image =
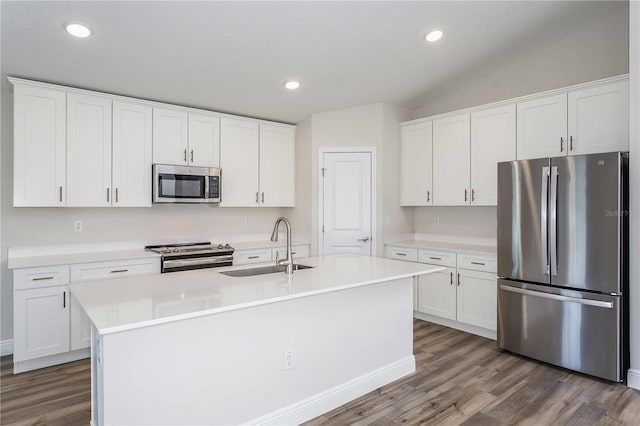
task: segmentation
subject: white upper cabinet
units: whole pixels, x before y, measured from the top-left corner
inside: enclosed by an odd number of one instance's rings
[[[478,206],[497,206],[497,162],[512,161],[516,159],[516,104],[512,104],[474,112],[471,113],[471,205]]]
[[[568,147],[567,134],[567,94],[562,94],[539,98],[517,104],[517,159],[526,159],[563,156],[567,154]]]
[[[433,122],[433,168],[434,206],[457,206],[469,204],[470,194],[469,188],[470,180],[470,116],[468,113],[435,120]]]
[[[70,93],[67,98],[67,206],[80,207],[102,207],[111,205],[111,163],[112,101],[107,98]]]
[[[433,123],[429,121],[403,126],[401,128],[401,176],[400,180],[401,186],[401,206],[424,206],[433,204],[432,167],[433,134],[432,133]]]
[[[14,88],[14,171],[13,200],[14,207],[53,207],[65,205],[66,195],[65,171],[66,167],[65,149],[66,145],[66,94],[62,91],[16,84]]]
[[[610,84],[568,92],[568,115],[569,155],[587,154],[604,152],[623,151],[629,151],[629,89],[628,80]]]
[[[157,108],[153,108],[153,163],[180,165],[188,165],[188,114],[186,111]]]
[[[258,167],[259,157],[259,127],[257,122],[224,118],[221,121],[220,154],[220,163],[222,171],[221,184],[221,201],[220,206],[235,207],[254,207],[259,205]]]
[[[204,167],[220,167],[220,121],[219,117],[211,115],[197,114],[189,112],[188,117],[188,165]]]
[[[285,126],[259,124],[259,181],[261,206],[268,207],[295,207],[295,129]]]
[[[152,108],[148,106],[115,101],[113,105],[112,190],[112,205],[118,207],[151,207],[151,200],[152,178],[151,174],[152,166]]]

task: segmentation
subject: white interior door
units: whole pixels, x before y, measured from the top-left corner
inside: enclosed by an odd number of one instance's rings
[[[323,169],[324,173],[322,186],[323,216],[322,248],[325,255],[339,253],[354,253],[366,255],[372,255],[372,155],[368,152],[343,152],[323,153]]]

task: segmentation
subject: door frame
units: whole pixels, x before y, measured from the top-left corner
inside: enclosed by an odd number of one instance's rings
[[[324,256],[324,240],[323,242],[324,233],[322,227],[324,223],[324,196],[322,171],[324,160],[324,153],[331,153],[341,154],[352,153],[367,153],[371,155],[371,234],[370,238],[371,256],[374,257],[377,255],[377,197],[376,164],[376,147],[320,147],[318,153],[318,171],[317,175],[318,183],[318,229],[317,233],[318,241],[318,256]]]

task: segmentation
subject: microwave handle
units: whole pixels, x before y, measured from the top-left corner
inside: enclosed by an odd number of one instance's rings
[[[208,173],[205,177],[205,189],[204,198],[207,199],[209,198],[210,190],[210,176]]]

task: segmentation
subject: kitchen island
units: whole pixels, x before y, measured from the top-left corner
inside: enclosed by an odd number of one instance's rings
[[[413,276],[439,271],[442,267],[355,255],[336,255],[302,259],[297,262],[313,268],[295,271],[291,276],[281,273],[242,277],[229,277],[220,272],[244,267],[210,269],[70,284],[70,291],[92,322],[92,424],[290,424],[306,421],[416,370],[412,341]]]

